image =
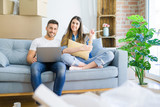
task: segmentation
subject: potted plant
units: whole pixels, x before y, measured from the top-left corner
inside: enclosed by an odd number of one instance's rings
[[[127,18],[130,20],[131,20],[131,27],[128,31],[125,38],[121,39],[119,39],[119,42],[125,42],[125,44],[119,48],[128,52],[128,66],[132,68],[135,72],[139,80],[139,84],[141,85],[145,85],[148,83],[144,83],[144,71],[146,70],[150,70],[151,66],[149,60],[152,61],[158,61],[158,58],[152,55],[150,55],[150,51],[149,48],[154,45],[160,45],[160,40],[156,39],[153,39],[153,37],[155,30],[151,28],[152,29],[149,29],[146,27],[148,23],[146,22],[142,16],[137,15],[133,15]]]

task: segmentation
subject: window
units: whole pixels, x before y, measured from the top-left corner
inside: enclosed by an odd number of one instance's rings
[[[146,8],[147,9],[146,12],[147,13],[149,14],[146,14],[148,21],[149,28],[154,28],[156,31],[155,35],[154,33],[154,38],[156,38],[160,39],[160,7],[159,9],[160,0],[145,0],[147,1],[146,5],[147,3]],[[150,48],[150,50],[151,54],[158,57],[158,62],[151,62],[150,60],[151,65],[151,69],[150,70],[146,72],[146,77],[148,77],[154,79],[158,81],[160,81],[160,46],[154,46]]]

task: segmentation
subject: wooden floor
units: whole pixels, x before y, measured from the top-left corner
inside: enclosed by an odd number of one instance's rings
[[[21,107],[35,107],[39,106],[37,105],[32,97],[33,93],[17,93],[13,94],[0,94],[0,107],[12,107],[14,104],[14,102],[19,102],[21,103]],[[112,88],[109,88],[105,89],[97,89],[81,90],[75,90],[67,91],[63,91],[62,94],[75,93],[80,93],[89,92],[87,91],[93,92],[98,94],[104,91],[110,90]]]
[[[16,102],[21,102],[21,107],[37,107],[37,105],[34,100],[33,100],[31,95],[27,96],[14,96],[0,97],[0,107],[13,107],[15,101]]]
[[[38,106],[32,98],[33,93],[18,93],[14,94],[0,94],[0,107],[12,107],[14,103],[15,102],[21,102],[21,107],[38,107]],[[160,94],[160,83],[150,79],[146,78],[145,77],[145,82],[149,83],[148,84],[145,88],[147,88],[159,94]],[[98,94],[104,91],[110,90],[110,88],[108,89],[99,89],[85,90],[67,91],[63,91],[63,94],[72,93],[81,93],[90,91],[95,93]],[[138,83],[138,79],[136,78],[137,79],[131,81]]]

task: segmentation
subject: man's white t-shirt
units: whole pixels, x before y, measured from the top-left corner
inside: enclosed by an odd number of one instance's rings
[[[60,47],[60,41],[56,39],[50,40],[48,40],[44,37],[39,37],[41,38],[37,38],[33,40],[31,46],[30,45],[30,50],[32,50],[36,51],[37,47]]]

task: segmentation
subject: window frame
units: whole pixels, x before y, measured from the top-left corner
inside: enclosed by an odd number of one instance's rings
[[[153,74],[149,73],[149,70],[146,70],[145,75],[145,77],[155,80],[160,82],[160,76]],[[146,19],[148,23],[148,26],[146,27],[149,27],[149,1],[151,0],[147,0],[145,1],[146,3],[145,8],[146,6],[145,11],[146,11],[145,14]]]

